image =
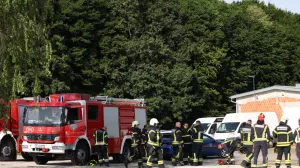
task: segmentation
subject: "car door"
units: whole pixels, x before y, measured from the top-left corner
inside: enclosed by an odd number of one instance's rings
[[[205,134],[203,136],[203,156],[214,156],[219,155],[219,152],[218,145],[215,140],[211,137]]]

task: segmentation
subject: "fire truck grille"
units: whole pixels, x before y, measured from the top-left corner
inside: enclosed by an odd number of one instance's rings
[[[52,142],[55,138],[56,137],[60,135],[54,134],[28,134],[26,135],[29,141],[30,140],[52,140]]]

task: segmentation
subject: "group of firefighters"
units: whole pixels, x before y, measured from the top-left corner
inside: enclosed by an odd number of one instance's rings
[[[246,158],[242,161],[241,166],[247,168],[251,168],[249,167],[256,168],[257,166],[257,161],[260,151],[262,151],[263,161],[263,167],[267,168],[268,164],[268,153],[269,141],[271,141],[270,131],[268,125],[265,124],[264,121],[265,116],[261,113],[258,117],[257,123],[252,126],[252,121],[250,120],[240,129],[241,137],[241,143],[242,145],[240,149],[242,151],[246,154]],[[274,139],[273,142],[274,151],[277,153],[277,158],[275,162],[276,168],[279,168],[281,164],[283,153],[285,156],[285,164],[287,168],[291,168],[291,145],[293,145],[295,139],[297,139],[297,147],[296,149],[299,168],[300,166],[300,158],[299,154],[300,150],[300,129],[297,128],[293,134],[291,127],[287,124],[288,118],[284,116],[281,117],[279,125],[276,127],[272,133]],[[300,128],[300,118],[298,122]],[[251,166],[252,157],[253,158],[253,162]],[[233,145],[233,149],[237,145]],[[235,141],[234,139],[230,142]],[[231,159],[229,155],[229,160]]]
[[[139,121],[132,122],[132,135],[131,150],[133,154],[125,157],[125,166],[134,159],[138,161],[138,167],[143,168],[143,160],[147,160],[147,168],[151,168],[154,160],[157,159],[159,168],[164,168],[163,153],[161,146],[161,141],[162,139],[158,125],[159,123],[156,118],[152,118],[149,123],[149,128],[146,124],[142,131],[139,127]],[[172,133],[172,144],[173,148],[172,163],[173,166],[180,165],[187,165],[200,166],[203,162],[202,152],[203,144],[203,129],[199,120],[195,124],[190,130],[188,124],[184,122],[183,129],[181,129],[181,122],[176,122],[175,128]],[[261,113],[258,117],[257,123],[252,126],[252,121],[250,120],[244,125],[243,125],[239,131],[241,135],[241,144],[240,151],[246,154],[246,158],[242,161],[241,166],[247,168],[256,168],[258,156],[261,150],[262,151],[263,161],[263,167],[266,168],[268,165],[268,152],[269,142],[271,139],[269,127],[264,122],[265,116]],[[279,125],[272,132],[274,140],[273,147],[275,147],[275,153],[277,151],[276,168],[280,167],[283,154],[285,155],[285,164],[287,168],[291,168],[291,153],[290,155],[291,146],[294,142],[295,138],[297,139],[297,148],[296,148],[299,166],[300,168],[300,129],[297,128],[293,133],[291,128],[288,124],[287,126],[288,118],[283,116],[280,121]],[[107,137],[107,128],[103,127],[102,129],[95,131],[94,136],[96,143],[96,149],[98,153],[98,162],[100,166],[104,164],[109,167],[107,147],[108,138]],[[226,153],[227,161],[230,163],[234,163],[234,156],[233,154],[237,147],[237,143],[235,139],[228,139],[223,142]],[[300,118],[298,122],[300,128]],[[250,163],[253,158],[253,164]]]

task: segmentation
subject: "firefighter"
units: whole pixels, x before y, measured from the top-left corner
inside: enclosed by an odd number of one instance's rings
[[[146,125],[148,124],[144,125],[144,127],[142,131],[142,142],[143,156],[143,160],[147,160],[148,155],[147,154],[147,147],[148,133],[148,125]]]
[[[95,142],[95,147],[98,154],[98,162],[101,167],[103,164],[103,158],[104,160],[105,166],[109,167],[108,147],[108,140],[107,131],[107,127],[104,126],[102,129],[96,130],[94,134],[93,134],[96,144]]]
[[[200,121],[196,121],[196,123],[192,130],[191,129],[191,133],[193,140],[192,146],[193,154],[193,166],[203,165],[202,147],[203,149],[203,133],[204,131],[201,125]]]
[[[177,166],[177,164],[182,165],[184,165],[180,163],[180,158],[182,150],[182,145],[183,141],[182,139],[181,124],[180,122],[176,122],[175,130],[173,131],[172,142],[173,151],[172,158],[172,164],[173,166]]]
[[[285,156],[285,163],[287,167],[288,168],[292,167],[291,166],[291,157],[290,155],[291,145],[293,142],[293,136],[291,127],[288,125],[287,124],[288,120],[287,117],[283,116],[280,121],[279,125],[275,128],[273,132],[273,136],[277,141],[276,147],[278,152],[277,157],[277,159],[275,163],[276,164],[276,168],[279,168],[281,163],[283,152]]]
[[[163,156],[163,152],[161,146],[161,138],[160,131],[158,125],[159,123],[157,119],[156,118],[152,118],[150,121],[149,126],[150,124],[148,131],[148,142],[147,140],[148,156],[149,154],[147,161],[147,168],[152,168],[152,164],[155,157],[157,158],[158,162],[158,167],[160,168],[164,168]]]
[[[246,154],[246,158],[242,161],[241,166],[246,168],[247,167],[251,167],[251,160],[253,157],[253,152],[252,154],[253,146],[253,142],[254,136],[252,135],[251,134],[252,131],[253,133],[252,120],[248,120],[244,127],[240,129],[241,139],[242,146]]]
[[[189,127],[188,123],[184,123],[184,129],[182,131],[182,136],[184,144],[183,149],[183,159],[184,165],[187,165],[189,162],[191,165],[192,161],[192,156],[193,158],[192,149],[192,143],[191,130],[187,127]]]
[[[296,137],[297,146],[296,144],[296,153],[298,161],[298,165],[300,168],[300,119],[299,117],[298,122],[299,127],[295,129],[293,139],[294,141]]]
[[[225,154],[227,162],[227,164],[235,164],[235,162],[234,153],[237,147],[237,141],[234,139],[226,139],[222,144],[224,145],[224,149],[226,154]]]
[[[133,121],[132,124],[132,139],[131,148],[133,152],[133,155],[128,158],[129,161],[132,161],[134,158],[137,159],[138,163],[138,168],[142,168],[143,166],[142,156],[141,153],[140,148],[141,150],[141,130],[139,129],[139,125],[140,125],[138,121]]]
[[[254,141],[253,139],[254,145],[253,162],[252,167],[255,168],[257,167],[257,163],[258,157],[260,150],[262,151],[263,159],[263,168],[267,168],[268,164],[267,158],[268,150],[268,142],[270,138],[270,132],[269,127],[265,124],[264,123],[264,119],[265,117],[263,113],[262,113],[258,116],[258,120],[256,124],[254,124],[253,129],[252,133],[251,131],[251,136],[254,136]]]

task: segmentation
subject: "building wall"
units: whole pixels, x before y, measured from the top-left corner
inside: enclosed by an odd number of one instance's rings
[[[239,112],[243,113],[244,112],[275,112],[277,115],[279,121],[281,117],[283,112],[283,111],[282,107],[292,102],[300,102],[300,94],[290,94],[282,96],[283,95],[278,95],[278,93],[274,92],[272,93],[267,93],[266,95],[262,95],[262,93],[259,97],[258,95],[256,101],[252,96],[252,102],[248,97],[248,101],[243,100],[237,101],[239,108]]]

